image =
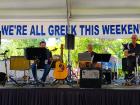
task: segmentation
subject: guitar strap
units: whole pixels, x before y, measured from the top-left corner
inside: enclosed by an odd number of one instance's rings
[[[130,50],[130,43],[127,43],[127,49]]]
[[[51,65],[47,64],[49,65],[48,71],[49,73],[52,67],[52,65],[54,61],[52,60],[50,64]]]

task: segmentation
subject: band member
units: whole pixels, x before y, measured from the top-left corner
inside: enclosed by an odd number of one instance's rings
[[[131,38],[132,42],[130,44],[126,44],[128,45],[124,48],[124,54],[127,59],[127,63],[128,75],[131,76],[133,71],[135,70],[136,64],[136,57],[137,55],[140,51],[140,45],[138,44],[137,43],[138,38],[137,35],[133,34]]]
[[[92,57],[96,54],[98,54],[94,51],[93,46],[92,44],[88,44],[87,49],[86,53],[87,51],[91,56]],[[97,62],[93,62],[95,63],[92,63],[92,67],[99,68],[101,68],[101,64]]]
[[[91,54],[92,57],[93,55],[98,53],[94,52],[93,47],[93,45],[92,44],[88,44],[87,49],[86,53],[87,51],[90,55]]]
[[[43,75],[41,79],[41,82],[45,82],[47,76],[50,70],[50,66],[52,55],[51,51],[48,50],[50,49],[46,49],[46,52],[49,52],[49,54],[47,54],[47,59],[42,57],[42,58],[39,59],[38,63],[34,62],[32,65],[31,70],[32,68],[32,73],[35,80],[36,81],[38,81],[37,74],[37,67],[39,66],[43,67],[44,71]],[[41,49],[42,48],[46,48],[46,42],[45,41],[41,41],[39,45]]]
[[[80,62],[79,65],[80,68],[86,68],[84,67],[89,68],[100,68],[101,66],[101,64],[96,62],[92,63],[91,61],[87,62]],[[91,55],[91,59],[95,53],[96,54],[98,53],[94,52],[93,47],[93,45],[92,44],[88,44],[87,47],[87,51],[84,52],[91,54],[89,55]]]

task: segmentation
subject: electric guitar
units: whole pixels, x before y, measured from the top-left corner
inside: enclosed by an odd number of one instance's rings
[[[61,80],[62,78],[62,80],[66,78],[68,75],[67,67],[65,63],[63,63],[63,48],[64,50],[63,45],[62,43],[61,45],[61,56],[62,60],[60,60],[56,62],[54,71],[53,75],[55,79]]]

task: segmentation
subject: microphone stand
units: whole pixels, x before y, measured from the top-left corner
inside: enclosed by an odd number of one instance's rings
[[[139,54],[135,54],[136,58],[136,65],[134,73],[134,77],[128,82],[130,82],[134,80],[136,85],[139,85],[140,83],[139,70],[139,63],[138,65],[139,61],[138,63],[139,58]]]
[[[7,63],[7,59],[6,54],[7,52],[3,54],[4,56],[4,61],[6,73],[7,77],[8,76]]]
[[[8,51],[6,51],[3,53],[4,59],[5,67],[7,78],[7,82],[8,80],[9,79],[17,85],[15,86],[23,86],[20,84],[10,76],[8,75],[7,62],[7,56],[6,56]]]
[[[135,73],[136,81],[136,85],[138,85],[140,81],[139,78],[139,71],[137,70],[139,70],[138,66],[139,66],[138,62],[139,58],[139,55],[136,55],[136,64]]]

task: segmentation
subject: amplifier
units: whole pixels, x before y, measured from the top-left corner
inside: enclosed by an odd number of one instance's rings
[[[83,69],[81,70],[80,71],[80,88],[101,88],[101,79],[102,81],[101,76],[101,70],[99,69]]]
[[[7,76],[6,73],[2,72],[0,72],[0,85],[3,85],[4,86],[7,80]]]
[[[102,73],[102,84],[111,84],[112,76],[111,72],[112,74],[111,70],[103,70]]]

